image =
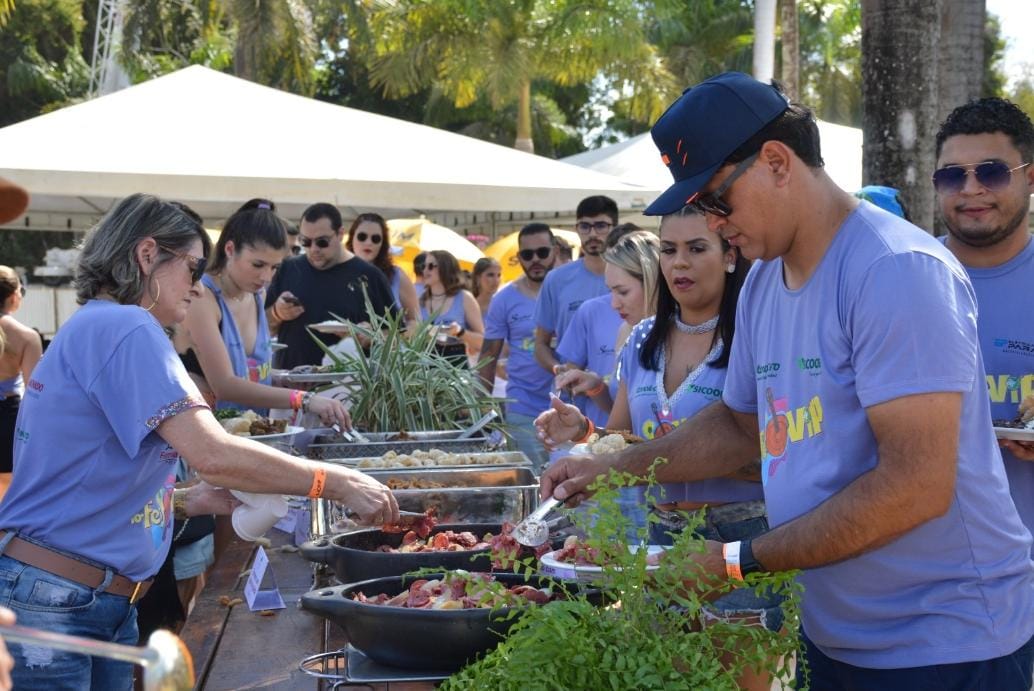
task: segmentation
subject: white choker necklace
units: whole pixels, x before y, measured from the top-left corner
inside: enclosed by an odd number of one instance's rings
[[[683,333],[700,335],[714,331],[717,325],[719,317],[716,316],[698,325],[688,324],[680,320],[680,315],[677,313],[672,316],[675,325],[678,330]]]

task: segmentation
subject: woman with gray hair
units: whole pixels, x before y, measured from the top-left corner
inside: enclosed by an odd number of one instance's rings
[[[169,550],[173,517],[232,512],[234,501],[226,489],[331,498],[345,503],[366,522],[397,522],[398,506],[387,487],[354,470],[295,458],[258,443],[226,433],[216,421],[176,354],[165,330],[183,320],[192,301],[198,299],[210,243],[198,217],[186,207],[146,195],[134,195],[120,202],[89,235],[82,249],[76,280],[80,309],[60,330],[29,381],[18,419],[14,455],[16,471],[9,493],[0,508],[0,596],[28,626],[129,644],[137,643],[136,603],[146,591]],[[131,664],[14,644],[16,688],[133,688]],[[174,488],[175,467],[180,455],[204,480],[187,489]]]

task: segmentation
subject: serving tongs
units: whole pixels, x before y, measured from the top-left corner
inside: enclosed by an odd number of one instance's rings
[[[544,520],[546,516],[564,503],[551,497],[545,501],[533,512],[515,526],[512,535],[519,544],[532,548],[540,546],[547,541],[554,522]]]
[[[497,411],[491,410],[483,416],[469,427],[463,430],[457,439],[462,440],[468,439],[470,438],[498,416]]]
[[[400,510],[399,513],[400,518],[397,522],[390,524],[385,524],[401,530],[408,530],[420,522],[429,518],[426,513]],[[351,510],[347,510],[345,516],[359,523],[363,523],[358,514]]]
[[[146,691],[178,691],[192,689],[194,684],[194,667],[189,651],[179,638],[167,630],[158,630],[150,635],[147,646],[143,648],[31,628],[20,625],[0,626],[0,635],[6,642],[14,642],[118,660],[142,666],[144,670],[144,687]]]
[[[354,429],[348,430],[343,429],[338,423],[334,423],[330,428],[333,430],[346,441],[352,443],[369,443],[368,439],[360,433]]]

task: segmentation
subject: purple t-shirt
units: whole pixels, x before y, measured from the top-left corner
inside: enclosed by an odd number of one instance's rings
[[[993,419],[1011,419],[1016,416],[1018,405],[1025,397],[1034,394],[1034,304],[1034,243],[1028,241],[1024,250],[1011,260],[999,266],[987,268],[966,267],[976,293],[979,310],[978,328]],[[1021,518],[1028,529],[1034,532],[1034,462],[1017,459],[1009,450],[1001,449],[1011,493]]]
[[[655,317],[649,317],[634,327],[621,353],[616,379],[625,384],[628,404],[632,425],[632,433],[648,440],[660,436],[677,427],[684,421],[721,398],[726,376],[726,368],[705,366],[691,383],[686,379],[669,399],[670,409],[666,412],[657,392],[657,371],[643,367],[640,360],[642,346],[655,321]],[[679,502],[698,502],[725,503],[757,500],[764,498],[761,483],[719,478],[690,483],[667,483],[662,485],[662,491],[653,498],[656,503]]]
[[[523,294],[512,282],[500,290],[492,299],[485,321],[485,339],[503,340],[510,348],[506,369],[508,376],[506,394],[512,401],[507,403],[507,410],[521,415],[536,416],[549,407],[549,394],[552,384],[552,375],[538,364],[534,357],[534,320],[535,300]]]
[[[154,317],[141,308],[94,299],[77,311],[62,327],[34,371],[19,411],[14,448],[14,474],[12,484],[0,507],[0,529],[21,532],[48,545],[108,565],[133,581],[153,577],[165,559],[171,540],[172,517],[171,502],[179,454],[154,431],[164,420],[192,407],[206,407],[195,384],[190,379],[170,341]]]
[[[575,313],[584,301],[609,293],[603,274],[596,274],[585,268],[582,258],[550,271],[545,278],[536,304],[535,322],[538,327],[555,334],[558,342],[562,339]]]
[[[1034,634],[1034,566],[1029,558],[1031,538],[1013,506],[992,428],[977,332],[976,299],[964,269],[938,241],[899,218],[864,202],[843,223],[809,281],[797,291],[785,288],[781,259],[754,264],[739,301],[736,334],[723,399],[732,410],[758,415],[768,516],[774,528],[814,509],[878,463],[877,444],[865,413],[868,407],[909,395],[936,392],[961,392],[962,408],[954,498],[946,514],[924,523],[886,545],[842,562],[803,572],[802,623],[807,634],[824,653],[837,660],[866,668],[896,668],[992,659],[1015,651]]]
[[[615,395],[617,388],[617,381],[613,376],[616,361],[615,346],[617,335],[623,321],[611,305],[611,296],[607,294],[586,301],[580,305],[570,322],[556,350],[557,359],[565,363],[571,363],[600,375],[609,388],[611,397]],[[574,402],[584,414],[598,426],[605,426],[609,413],[602,410],[587,396],[578,396]]]

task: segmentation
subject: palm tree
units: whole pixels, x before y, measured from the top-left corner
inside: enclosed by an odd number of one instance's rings
[[[939,118],[943,119],[954,108],[982,95],[982,85],[984,73],[984,42],[986,11],[985,0],[942,0],[944,4],[941,15],[938,67],[939,75]]]
[[[934,196],[929,176],[935,165],[934,138],[938,124],[938,70],[940,27],[942,0],[862,0],[862,82],[864,147],[863,152],[863,181],[867,184],[884,184],[899,189],[915,224],[929,231],[933,228]]]
[[[800,101],[800,49],[798,17],[796,0],[778,0],[779,20],[781,39],[781,81],[784,91],[791,100]]]
[[[601,75],[610,80],[612,87],[629,98],[629,107],[636,116],[649,120],[660,115],[674,90],[674,82],[647,36],[642,4],[631,0],[513,0],[505,3],[492,0],[438,0],[429,3],[418,0],[401,0],[376,6],[370,17],[374,56],[369,60],[371,80],[389,96],[403,96],[431,84],[460,108],[474,103],[483,92],[497,110],[517,102],[515,147],[532,152],[532,85],[537,79],[565,85],[591,81]]]

